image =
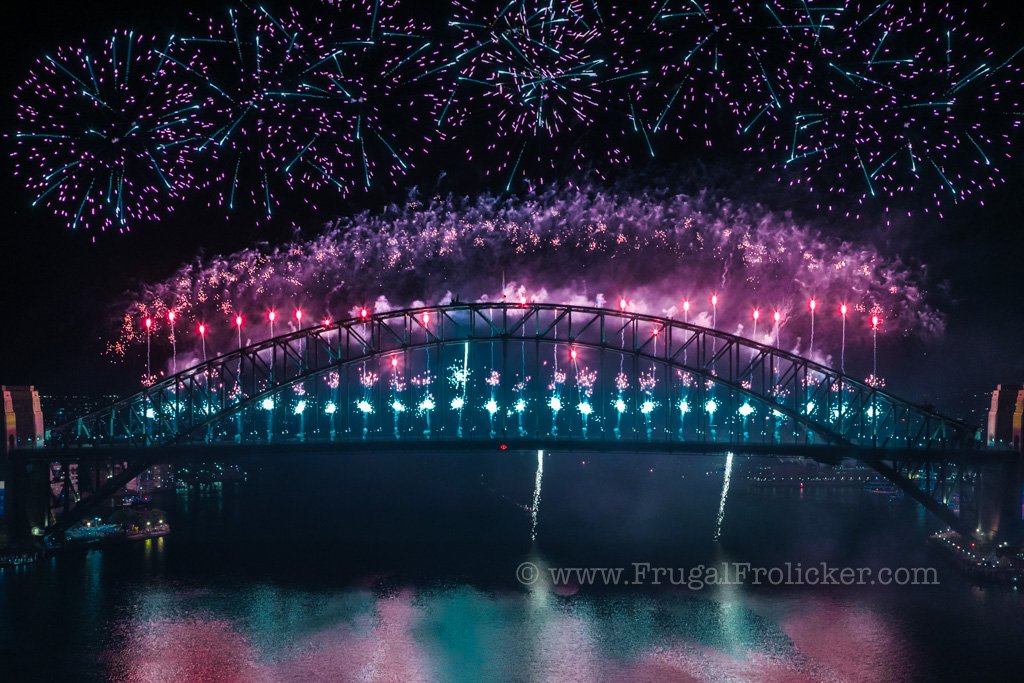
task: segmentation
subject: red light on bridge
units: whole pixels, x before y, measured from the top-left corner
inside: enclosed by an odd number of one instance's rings
[[[524,295],[520,297],[520,305],[525,306],[527,303],[527,299],[525,295]]]
[[[503,451],[507,451],[508,449],[508,445],[505,443],[501,443],[499,447],[499,449]]]
[[[623,297],[624,298],[620,298],[620,310],[625,311],[627,307],[627,300]]]
[[[360,317],[364,319],[368,317],[368,310],[364,307],[360,309]]]
[[[429,325],[430,320],[430,316],[429,312],[425,312],[422,316],[422,320],[424,325]]]

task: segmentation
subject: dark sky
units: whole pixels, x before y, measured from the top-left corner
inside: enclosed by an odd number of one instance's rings
[[[108,236],[93,244],[88,233],[73,234],[43,209],[31,210],[29,195],[11,174],[10,140],[0,139],[5,151],[0,161],[2,211],[0,249],[0,289],[3,305],[0,320],[0,383],[37,385],[44,393],[124,392],[133,387],[140,368],[112,365],[102,354],[102,337],[111,301],[137,281],[166,278],[180,263],[202,251],[213,253],[245,247],[257,240],[279,241],[291,233],[288,219],[258,228],[243,216],[228,221],[215,212],[187,206],[159,224],[145,225],[127,236]],[[928,264],[937,304],[949,315],[946,339],[926,346],[912,340],[884,339],[881,358],[891,391],[912,400],[931,401],[963,418],[986,406],[987,398],[979,395],[999,382],[1024,382],[1024,286],[1024,191],[1024,153],[1006,170],[1010,181],[986,194],[984,207],[973,205],[955,209],[944,221],[923,214],[888,236],[903,251]],[[135,2],[19,3],[5,14],[1,89],[10,94],[41,52],[79,39],[84,35],[101,36],[115,27],[129,27],[163,36],[184,24],[187,9],[220,15],[225,3],[182,0],[174,3]],[[1010,22],[999,34],[1024,40],[1024,21],[1014,3],[1004,4],[1014,16],[997,9],[992,14]],[[15,129],[13,100],[8,94],[0,108],[3,132]]]

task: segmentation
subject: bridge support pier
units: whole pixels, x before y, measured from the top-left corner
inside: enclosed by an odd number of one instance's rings
[[[6,502],[9,538],[12,543],[22,545],[34,545],[41,542],[41,534],[52,522],[50,511],[50,497],[49,464],[22,456],[14,456],[8,461],[7,498]]]
[[[1022,492],[1020,482],[1024,481],[1024,456],[1001,463],[986,464],[979,467],[976,488],[976,522],[978,534],[987,540],[1004,540],[1015,542],[1024,538],[1024,522],[1022,522]]]

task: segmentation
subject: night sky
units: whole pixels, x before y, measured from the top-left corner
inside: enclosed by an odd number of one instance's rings
[[[4,153],[0,166],[3,208],[0,277],[3,304],[0,383],[34,384],[44,393],[126,393],[137,384],[139,358],[120,366],[103,356],[102,335],[108,331],[112,302],[136,282],[162,279],[196,254],[229,252],[261,241],[278,242],[292,234],[293,222],[310,233],[324,220],[388,199],[379,195],[342,201],[317,214],[301,210],[280,212],[274,221],[258,227],[243,213],[228,219],[204,206],[185,204],[162,222],[143,225],[127,235],[108,234],[72,233],[44,208],[31,209],[31,196],[12,175],[11,139],[3,139]],[[927,345],[911,339],[884,338],[879,360],[892,392],[914,401],[932,402],[956,416],[978,419],[988,399],[982,394],[999,382],[1024,382],[1024,286],[1024,231],[1020,222],[1024,211],[1024,154],[1003,168],[1008,182],[987,192],[983,208],[972,202],[951,210],[943,220],[921,213],[884,234],[895,249],[928,265],[933,303],[948,315],[945,339]],[[41,52],[122,26],[163,36],[186,23],[189,8],[218,16],[225,3],[184,0],[173,3],[106,2],[72,3],[21,3],[6,13],[7,29],[3,44],[3,90],[11,94]],[[993,10],[992,15],[1009,21],[1014,30],[1003,29],[1002,36],[1024,36],[1022,9]],[[15,130],[14,104],[9,94],[0,108],[4,132]],[[417,181],[428,183],[440,173],[421,164]],[[474,192],[481,181],[470,173],[460,191]],[[713,162],[729,164],[729,149]],[[689,150],[677,150],[681,161]]]

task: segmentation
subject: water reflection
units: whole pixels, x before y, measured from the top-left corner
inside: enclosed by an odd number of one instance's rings
[[[726,457],[726,461],[724,469],[724,475],[719,505],[716,521],[714,538],[717,542],[721,536],[722,524],[724,520],[726,501],[728,496],[732,471],[734,454],[730,451]]]
[[[450,460],[353,458],[344,465],[311,463],[289,480],[277,468],[255,473],[246,484],[160,504],[172,513],[172,536],[98,552],[70,554],[20,572],[0,572],[0,607],[5,615],[0,642],[12,680],[46,680],[75,672],[74,679],[133,682],[249,681],[893,681],[942,676],[990,680],[1013,661],[1024,633],[1019,595],[975,590],[928,551],[925,539],[934,526],[912,500],[883,498],[849,486],[839,488],[760,483],[751,478],[746,458],[593,457],[585,461],[532,452],[514,456],[452,455]],[[776,567],[786,561],[854,566],[939,566],[942,585],[914,588],[718,586],[592,586],[552,581],[550,570],[568,567],[624,567],[640,561],[678,569],[737,562]],[[515,569],[524,560],[536,564],[540,578],[527,586],[515,580]],[[542,487],[545,526],[538,526]],[[965,632],[973,635],[972,648],[962,647]],[[389,487],[381,491],[382,467]]]
[[[353,589],[328,597],[296,592],[277,592],[268,604],[262,588],[231,595],[169,596],[177,606],[190,596],[193,607],[166,618],[168,595],[142,606],[119,626],[119,643],[105,653],[108,674],[116,681],[394,681],[475,680],[607,681],[682,680],[722,681],[815,680],[887,681],[904,679],[912,662],[905,642],[882,614],[844,601],[812,599],[788,605],[769,598],[749,604],[735,595],[699,596],[561,597],[540,586],[525,594],[485,591],[466,586],[381,590]],[[249,614],[226,617],[215,603],[250,604]]]

